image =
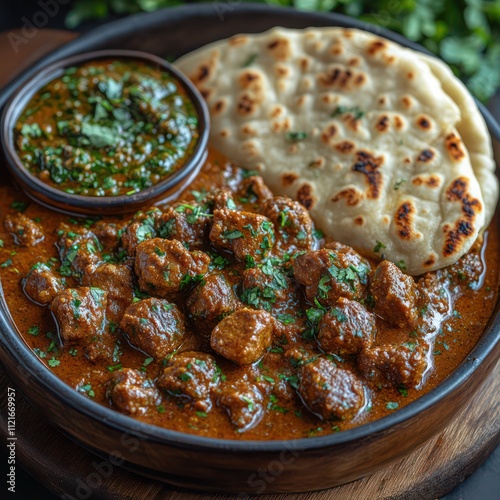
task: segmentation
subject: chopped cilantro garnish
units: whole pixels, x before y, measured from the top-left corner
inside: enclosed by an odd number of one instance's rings
[[[27,333],[34,336],[38,336],[39,332],[39,326],[33,325],[35,326],[31,326],[28,330]]]
[[[225,239],[230,240],[241,238],[245,235],[240,231],[238,230],[227,230],[222,233],[222,237]]]
[[[241,395],[240,397],[242,401],[246,403],[249,411],[252,411],[254,407],[255,402],[248,397],[244,395]]]
[[[298,131],[300,132],[290,132],[286,133],[285,137],[288,142],[296,143],[306,139],[307,137],[307,133],[302,131]]]

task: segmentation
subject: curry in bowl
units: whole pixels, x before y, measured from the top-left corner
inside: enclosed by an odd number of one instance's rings
[[[15,127],[15,142],[18,155],[25,168],[43,182],[66,193],[87,196],[104,196],[131,195],[155,185],[175,173],[192,154],[199,137],[197,113],[184,87],[174,75],[144,60],[124,59],[100,59],[66,68],[62,74],[38,90],[24,109]]]
[[[357,426],[396,411],[436,386],[462,361],[480,336],[497,299],[498,267],[498,236],[495,226],[455,265],[414,278],[384,258],[384,243],[377,243],[379,259],[366,258],[352,248],[325,237],[301,204],[286,197],[275,196],[256,173],[240,169],[212,150],[201,174],[176,202],[166,207],[145,209],[130,219],[114,217],[74,219],[27,202],[4,187],[1,206],[7,235],[3,239],[0,273],[6,301],[20,333],[40,361],[83,396],[148,423],[188,433],[224,438],[270,440],[323,435]]]

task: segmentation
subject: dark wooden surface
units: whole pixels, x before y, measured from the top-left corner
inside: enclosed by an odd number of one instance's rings
[[[498,365],[465,411],[458,415],[449,427],[407,458],[369,477],[331,490],[299,495],[273,495],[266,498],[277,500],[292,498],[304,500],[393,498],[397,499],[436,498],[450,491],[483,462],[500,441],[500,365]],[[109,462],[84,450],[54,428],[24,400],[21,394],[16,394],[17,439],[17,459],[37,480],[58,494],[66,494],[76,498],[150,499],[165,498],[180,500],[199,500],[207,498],[229,498],[221,496],[183,490],[137,476],[116,467],[110,466]],[[54,47],[69,40],[74,34],[47,30],[39,32],[35,38],[15,52],[5,34],[0,36],[0,49],[3,70],[0,74],[0,86],[5,84],[14,74]],[[4,442],[6,431],[5,410],[7,387],[11,386],[7,377],[0,370],[0,389],[1,399],[0,428]]]

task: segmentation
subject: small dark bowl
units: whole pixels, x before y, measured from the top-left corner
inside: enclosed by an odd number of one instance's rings
[[[14,93],[5,107],[1,118],[0,129],[0,136],[3,153],[7,165],[14,178],[30,198],[41,204],[65,213],[80,214],[114,214],[132,212],[143,206],[160,201],[170,201],[198,174],[206,158],[210,123],[208,108],[200,93],[187,77],[178,69],[160,57],[145,52],[130,50],[101,50],[78,54],[63,58],[39,70]],[[155,185],[131,195],[105,196],[100,197],[69,194],[45,183],[30,172],[22,163],[17,153],[14,142],[14,128],[24,109],[35,94],[45,85],[62,74],[66,68],[98,59],[114,59],[112,58],[142,60],[151,63],[174,76],[183,87],[194,106],[198,116],[199,138],[192,154],[182,166],[170,176]]]
[[[59,429],[78,443],[109,461],[141,475],[181,486],[212,491],[262,493],[312,491],[335,486],[356,480],[408,455],[444,429],[469,403],[500,359],[500,301],[496,305],[491,318],[478,342],[456,370],[434,389],[393,414],[353,429],[325,436],[283,441],[246,441],[210,438],[177,432],[149,425],[95,403],[67,385],[41,363],[25,344],[16,329],[5,302],[0,293],[0,360],[9,376],[31,403]],[[179,56],[204,44],[239,33],[261,32],[274,26],[301,28],[312,26],[331,26],[352,27],[372,32],[416,50],[426,52],[424,48],[394,33],[342,15],[327,13],[300,12],[293,9],[270,7],[259,4],[214,2],[214,4],[190,5],[132,16],[95,29],[50,54],[8,86],[0,96],[0,106],[38,69],[63,57],[86,51],[117,47],[152,51],[162,55],[171,54]],[[487,123],[496,150],[496,159],[500,164],[500,128],[483,105],[478,106]],[[81,495],[80,485],[83,478],[77,478],[74,485],[74,497]]]

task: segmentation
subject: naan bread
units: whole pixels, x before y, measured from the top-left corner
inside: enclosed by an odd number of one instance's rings
[[[410,274],[416,275],[452,264],[469,249],[495,208],[497,192],[488,133],[475,104],[441,65],[434,65],[421,55],[366,32],[336,28],[314,28],[303,30],[275,29],[256,35],[241,35],[206,46],[178,60],[176,65],[191,78],[207,100],[211,113],[211,143],[222,153],[246,167],[258,170],[274,191],[297,199],[309,209],[317,224],[332,238],[366,252],[375,252],[398,264]]]
[[[457,79],[449,67],[440,60],[425,54],[419,54],[420,58],[427,63],[435,76],[439,79],[443,89],[454,101],[460,109],[460,119],[456,127],[469,154],[473,170],[481,189],[485,206],[485,228],[490,223],[495,211],[498,199],[499,189],[498,179],[495,175],[495,164],[490,136],[485,122],[474,100],[463,83]]]

